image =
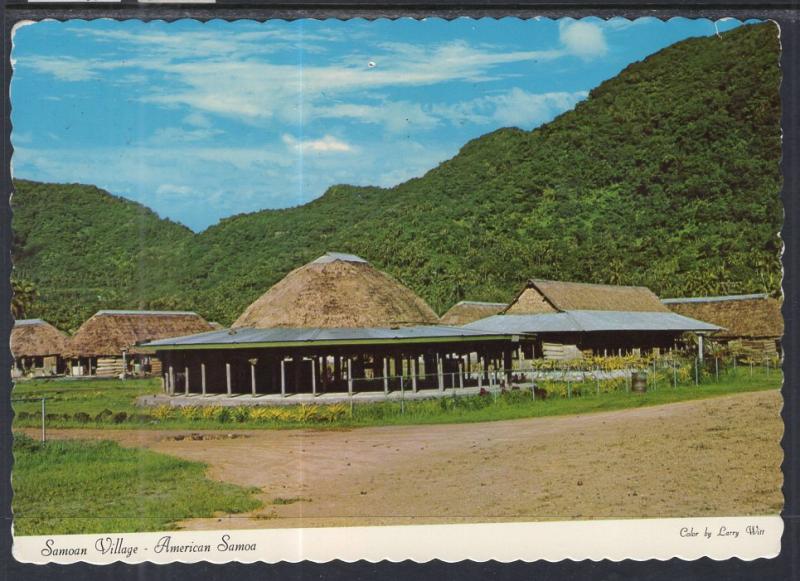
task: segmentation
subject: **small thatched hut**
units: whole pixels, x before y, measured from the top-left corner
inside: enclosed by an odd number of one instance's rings
[[[537,338],[526,356],[554,359],[569,359],[580,358],[585,354],[604,355],[668,350],[674,348],[682,333],[693,332],[700,335],[718,330],[717,326],[672,313],[651,290],[645,287],[622,286],[541,280],[530,280],[525,287],[501,314],[468,323],[466,328],[534,334]],[[702,353],[702,338],[699,346]]]
[[[291,272],[248,307],[234,323],[232,328],[346,328],[399,327],[438,324],[438,317],[425,301],[393,278],[371,266],[366,260],[354,255],[329,252],[314,261]]]
[[[784,324],[779,301],[765,294],[749,294],[745,295],[700,297],[663,299],[663,303],[673,312],[719,325],[724,328],[714,335],[715,341],[725,344],[735,353],[760,357],[772,357],[780,354]]]
[[[67,336],[52,325],[40,319],[25,319],[16,321],[11,333],[11,348],[14,359],[13,375],[17,377],[26,375],[43,376],[55,375],[64,372],[64,363],[62,355],[66,349],[69,340]]]
[[[440,325],[458,326],[467,324],[477,320],[496,315],[505,309],[508,305],[504,303],[499,303],[472,301],[460,301],[448,310],[440,319]]]
[[[117,376],[123,373],[144,374],[161,372],[160,362],[137,346],[142,343],[169,337],[175,337],[210,331],[214,328],[195,312],[172,311],[104,310],[96,313],[80,327],[72,339],[67,355],[73,361],[72,370],[73,375],[84,375]]]
[[[533,314],[588,310],[593,311],[663,312],[669,312],[668,308],[663,305],[657,295],[646,287],[597,284],[555,281],[532,279],[505,310],[504,314]]]

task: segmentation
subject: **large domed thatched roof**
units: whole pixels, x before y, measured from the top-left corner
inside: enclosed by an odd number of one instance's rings
[[[328,253],[316,260],[291,272],[248,307],[232,327],[269,328],[281,327],[304,328],[331,328],[384,327],[438,324],[438,316],[420,297],[388,275],[374,268],[366,261],[354,255]]]

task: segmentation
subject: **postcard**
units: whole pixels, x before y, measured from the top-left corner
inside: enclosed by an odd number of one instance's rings
[[[13,230],[13,555],[24,563],[369,561],[758,558],[778,555],[782,532],[782,342],[780,29],[772,20],[646,18],[311,20],[45,20],[21,22],[14,29],[12,58]]]

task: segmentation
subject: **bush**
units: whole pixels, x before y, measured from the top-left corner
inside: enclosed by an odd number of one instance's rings
[[[21,411],[16,413],[16,418],[22,420],[32,418],[34,414],[30,413],[26,411]]]
[[[151,417],[157,420],[162,421],[167,419],[171,416],[173,411],[171,407],[167,405],[160,405],[152,409],[150,413]]]
[[[216,405],[210,406],[204,406],[201,408],[200,415],[203,419],[209,420],[213,420],[217,418],[222,408]]]
[[[102,411],[98,413],[95,417],[95,421],[100,422],[102,422],[113,416],[113,412],[111,410],[107,409],[103,409]]]
[[[78,422],[81,423],[88,423],[92,419],[90,415],[88,413],[82,412],[77,412],[73,414],[73,419]]]
[[[199,406],[184,406],[180,408],[180,415],[183,417],[192,421],[196,421],[202,418],[202,408]]]
[[[128,418],[128,414],[123,411],[115,413],[112,417],[112,419],[113,423],[118,424],[125,422]]]
[[[250,415],[250,411],[249,407],[245,406],[239,406],[232,409],[234,410],[230,413],[233,420],[239,423],[243,423],[249,420]]]
[[[227,423],[231,418],[231,412],[230,408],[226,407],[220,407],[216,415],[216,420],[220,423]]]

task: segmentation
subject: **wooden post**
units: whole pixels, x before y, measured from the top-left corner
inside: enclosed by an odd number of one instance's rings
[[[698,358],[700,363],[704,362],[703,361],[704,341],[704,337],[701,333],[698,336]]]
[[[206,382],[206,370],[205,363],[201,363],[201,383],[202,395],[206,395],[207,391]]]
[[[459,361],[458,365],[459,369],[459,386],[463,391],[464,385],[464,372],[463,363],[460,358]]]
[[[190,391],[189,378],[189,367],[185,366],[184,372],[185,376],[184,381],[185,379],[185,391],[184,389],[185,395],[189,395]]]
[[[388,362],[386,357],[384,355],[383,360],[383,378],[384,394],[388,394],[389,390],[388,385]]]
[[[311,364],[312,374],[312,395],[315,396],[317,391],[316,386],[316,360],[313,356],[310,361],[311,361],[312,365]]]
[[[250,368],[251,366],[251,391],[253,396],[257,395],[256,394],[256,375],[255,364],[251,363]]]
[[[226,377],[227,393],[228,395],[232,395],[232,386],[231,371],[231,367],[230,363],[226,363]]]
[[[169,391],[170,395],[174,395],[175,384],[174,381],[174,370],[172,365],[170,365],[169,368]]]
[[[417,370],[418,358],[414,357],[411,361],[411,369],[412,385],[412,389],[413,393],[417,393]]]
[[[479,364],[478,377],[478,384],[479,390],[482,389],[483,383],[484,371],[485,361],[479,354],[477,363]]]
[[[438,388],[441,393],[444,389],[443,365],[440,355],[437,353],[436,359],[437,365],[437,370]]]
[[[286,395],[286,385],[285,378],[286,380],[285,365],[285,358],[281,358],[281,394],[284,398]]]
[[[353,389],[352,366],[352,359],[348,356],[347,363],[348,385],[348,392],[351,396],[353,393]]]

